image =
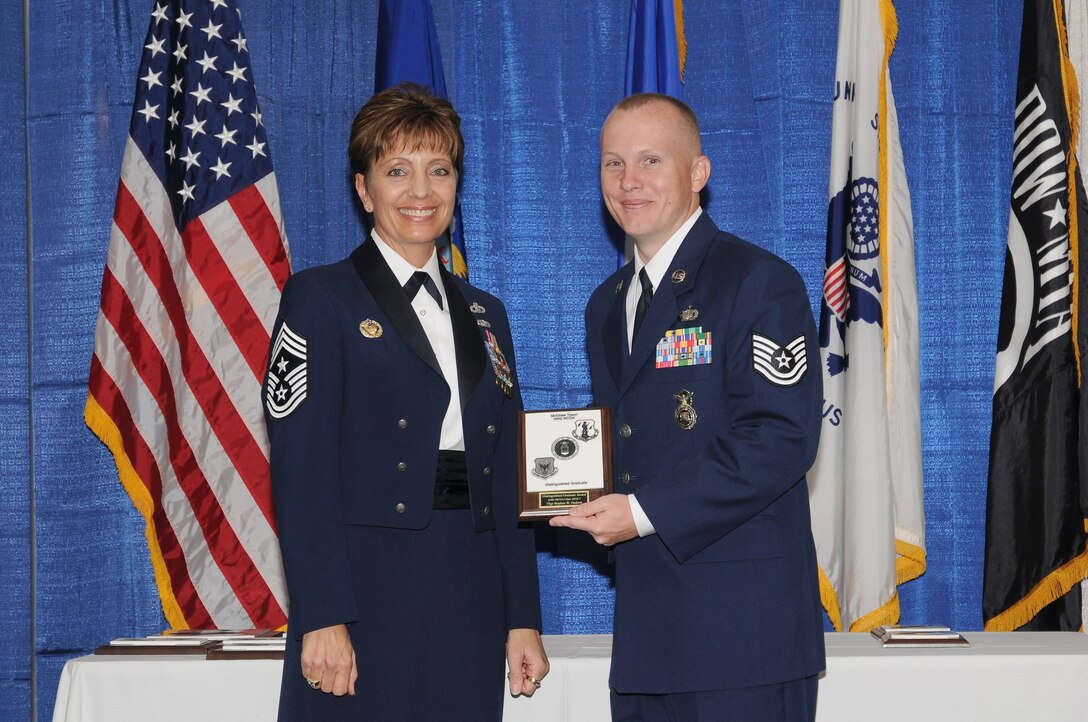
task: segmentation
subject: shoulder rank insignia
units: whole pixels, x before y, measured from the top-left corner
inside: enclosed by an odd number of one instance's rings
[[[485,313],[485,308],[477,302],[473,302],[470,307],[470,310],[472,313],[479,314]]]
[[[708,364],[712,362],[712,331],[706,331],[701,326],[678,329],[671,329],[667,331],[665,336],[659,340],[655,352],[655,368],[669,368]]]
[[[512,397],[513,385],[513,374],[505,359],[504,355],[498,345],[496,337],[490,330],[485,330],[485,345],[496,376],[496,383],[505,396]]]
[[[807,362],[804,335],[799,336],[785,344],[780,344],[767,337],[752,333],[753,369],[773,385],[786,387],[794,385],[802,379],[807,369]]]
[[[382,326],[376,321],[372,319],[366,319],[359,324],[359,331],[365,338],[372,339],[379,338],[383,332]]]
[[[271,362],[267,374],[266,408],[273,419],[281,419],[289,415],[306,399],[307,389],[307,341],[289,328],[287,324],[282,323],[270,355]]]

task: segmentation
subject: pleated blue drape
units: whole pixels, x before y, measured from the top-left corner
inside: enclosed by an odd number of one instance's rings
[[[34,669],[38,718],[48,720],[62,663],[115,636],[152,633],[164,627],[139,519],[117,481],[111,458],[81,422],[86,380],[118,170],[151,3],[147,0],[30,0],[26,67],[22,3],[0,3],[0,279],[0,626],[0,708],[5,719],[29,720]],[[933,0],[899,4],[900,39],[891,66],[915,219],[922,339],[922,413],[929,562],[927,575],[901,589],[904,620],[980,629],[981,569],[991,388],[1007,216],[1019,4],[1010,0]],[[523,2],[433,0],[450,96],[463,117],[467,147],[463,199],[467,249],[473,282],[502,296],[510,310],[520,373],[529,407],[574,406],[589,401],[581,316],[590,291],[614,269],[619,236],[599,200],[597,150],[599,126],[623,89],[630,0]],[[712,172],[706,206],[719,225],[777,252],[796,266],[807,281],[815,310],[822,272],[837,10],[835,0],[686,0],[688,60],[684,97],[699,113]],[[296,269],[342,258],[361,240],[344,150],[350,120],[372,89],[377,1],[240,2]],[[538,536],[545,628],[548,633],[609,632],[613,597],[605,554],[586,539],[542,529]]]

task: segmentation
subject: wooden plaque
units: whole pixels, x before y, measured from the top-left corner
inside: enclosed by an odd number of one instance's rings
[[[518,413],[518,519],[527,520],[567,514],[570,508],[612,492],[612,429],[611,410],[606,407],[558,409]]]

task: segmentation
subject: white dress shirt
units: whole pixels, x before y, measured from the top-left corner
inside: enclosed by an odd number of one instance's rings
[[[429,259],[422,268],[417,268],[401,256],[382,240],[377,231],[373,230],[371,235],[383,257],[402,288],[416,271],[423,270],[432,278],[443,301],[442,308],[425,288],[420,288],[411,304],[423,328],[428,341],[436,357],[445,380],[450,389],[450,399],[441,427],[439,449],[463,451],[465,447],[460,404],[455,345],[448,299],[442,281],[437,253],[433,250]]]
[[[626,295],[627,336],[629,353],[633,343],[634,315],[643,290],[638,277],[639,272],[645,268],[655,294],[684,239],[702,213],[702,207],[698,207],[687,220],[654,255],[649,261],[644,262],[636,247],[634,255],[634,274]],[[637,532],[641,538],[656,533],[652,523],[633,494],[628,494],[628,498]]]

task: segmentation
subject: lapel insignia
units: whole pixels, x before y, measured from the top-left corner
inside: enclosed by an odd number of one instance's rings
[[[688,306],[688,308],[680,312],[680,321],[685,322],[690,322],[696,320],[699,316],[699,311],[692,306]]]
[[[366,319],[359,323],[359,331],[365,338],[372,339],[379,338],[383,332],[382,326],[376,321],[372,319]]]
[[[485,308],[477,302],[473,302],[470,307],[470,310],[472,313],[479,314],[485,313]]]
[[[487,320],[483,319],[477,319],[477,323],[479,327],[488,328],[492,327],[491,326],[490,324]]]
[[[267,374],[266,408],[273,419],[281,419],[289,415],[307,398],[307,343],[305,339],[292,331],[287,324],[282,323],[270,355],[271,361]]]
[[[671,279],[673,283],[680,283],[684,281],[686,277],[686,271],[683,269],[676,269],[671,275]]]
[[[615,294],[619,294],[622,291],[624,283],[621,279],[617,284],[615,288]]]
[[[677,407],[674,418],[679,428],[683,430],[691,430],[697,422],[697,414],[692,404],[694,393],[685,389],[681,389],[674,397],[677,401]]]
[[[708,364],[712,363],[712,331],[703,332],[703,327],[694,327],[668,330],[665,336],[658,342],[655,352],[655,368],[669,368]]]
[[[507,363],[494,335],[490,330],[485,330],[485,344],[496,378],[496,384],[507,398],[511,398],[513,389],[513,377],[511,369]]]
[[[799,336],[785,344],[780,344],[767,337],[752,333],[753,369],[772,384],[785,387],[792,386],[799,382],[807,371],[807,362],[804,335]]]

